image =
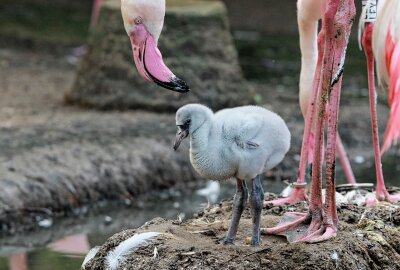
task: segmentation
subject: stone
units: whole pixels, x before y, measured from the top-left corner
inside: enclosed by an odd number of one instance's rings
[[[103,110],[112,109],[122,110],[131,109],[142,109],[154,111],[174,111],[181,106],[188,103],[200,103],[210,106],[213,110],[252,103],[254,92],[244,79],[239,64],[237,54],[229,28],[226,9],[222,2],[216,1],[200,1],[172,0],[168,1],[164,28],[159,41],[159,47],[165,62],[177,76],[183,78],[191,88],[191,92],[184,94],[175,93],[143,80],[139,77],[134,64],[129,39],[124,29],[120,9],[119,1],[111,0],[105,2],[101,10],[97,27],[92,32],[89,39],[88,52],[81,62],[73,88],[66,96],[67,102]]]

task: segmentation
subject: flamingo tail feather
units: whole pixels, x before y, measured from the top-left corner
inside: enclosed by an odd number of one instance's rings
[[[390,38],[390,34],[388,34],[388,38],[386,44],[386,62],[387,66],[390,76],[389,83],[389,87],[388,100],[390,109],[390,113],[385,134],[384,141],[382,149],[382,154],[390,148],[394,144],[396,144],[399,139],[400,135],[400,42],[394,43],[394,41]]]

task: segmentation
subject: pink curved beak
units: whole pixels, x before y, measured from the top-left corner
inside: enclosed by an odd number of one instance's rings
[[[185,81],[175,76],[164,63],[161,54],[153,37],[146,29],[143,25],[136,26],[136,31],[131,34],[130,37],[133,53],[133,58],[140,76],[148,81],[153,82],[167,89],[179,92],[188,92],[189,88]]]

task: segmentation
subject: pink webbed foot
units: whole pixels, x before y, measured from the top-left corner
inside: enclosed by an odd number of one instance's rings
[[[333,225],[326,225],[322,224],[318,230],[314,232],[299,240],[298,242],[315,243],[317,243],[325,241],[330,239],[336,237],[337,233],[337,227]]]
[[[318,210],[313,213],[304,213],[290,212],[285,214],[282,218],[280,222],[276,227],[270,228],[261,228],[261,234],[278,235],[285,236],[290,243],[298,242],[315,243],[325,241],[332,238],[336,236],[337,232],[337,229],[335,225],[328,224],[324,224],[322,215],[320,210]]]
[[[387,191],[383,191],[378,193],[376,193],[376,198],[374,199],[366,199],[366,206],[369,207],[373,206],[380,202],[385,202],[393,204],[399,203],[400,201],[400,193],[393,194],[389,194]]]
[[[400,193],[395,194],[389,195],[389,197],[392,203],[396,203],[400,202]]]
[[[275,206],[286,205],[294,205],[300,202],[307,201],[308,199],[306,194],[305,189],[306,184],[294,184],[294,190],[290,195],[289,197],[276,199],[268,201],[264,201],[264,206],[271,205]]]
[[[287,237],[289,242],[293,242],[292,237],[288,237],[288,232],[297,231],[295,232],[300,232],[300,226],[311,219],[309,215],[304,213],[292,212],[288,212],[283,215],[282,218],[277,226],[270,228],[261,228],[261,234],[281,235]],[[301,236],[297,237],[296,238],[296,239],[301,238]]]

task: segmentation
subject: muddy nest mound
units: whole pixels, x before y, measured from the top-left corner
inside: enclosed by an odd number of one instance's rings
[[[197,213],[193,219],[184,222],[167,220],[158,218],[148,222],[138,229],[124,231],[113,236],[100,248],[95,257],[86,264],[82,269],[105,269],[105,256],[121,242],[135,234],[146,231],[152,231],[164,233],[145,247],[139,249],[129,255],[126,260],[123,269],[277,269],[400,269],[400,206],[386,205],[379,205],[372,208],[366,208],[353,205],[343,205],[338,209],[340,218],[340,231],[335,239],[317,244],[309,244],[299,243],[289,244],[283,237],[271,236],[262,236],[262,245],[256,248],[250,247],[248,239],[251,234],[251,221],[249,208],[245,211],[242,217],[238,232],[236,246],[225,246],[221,244],[230,223],[231,201],[225,201]],[[306,204],[299,204],[295,206],[283,207],[272,207],[263,210],[261,225],[265,227],[275,226],[279,221],[279,215],[288,210],[304,211]]]

